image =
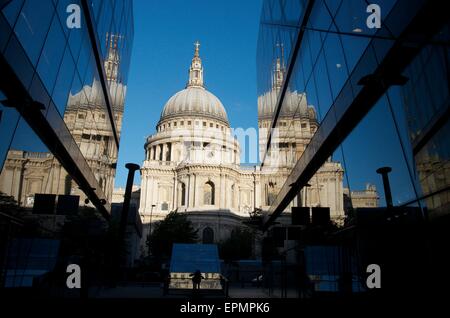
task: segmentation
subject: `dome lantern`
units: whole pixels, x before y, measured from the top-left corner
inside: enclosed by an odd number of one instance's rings
[[[186,87],[195,87],[204,88],[203,83],[203,69],[201,59],[199,56],[199,49],[200,43],[197,41],[194,43],[195,47],[194,57],[193,57],[189,71],[189,79],[188,83]]]
[[[199,55],[199,48],[200,44],[197,40],[195,44],[195,52],[189,70],[189,79],[186,88],[176,93],[168,100],[163,109],[161,115],[158,125],[162,122],[177,117],[191,117],[206,118],[216,120],[229,127],[229,124],[226,111],[220,100],[212,93],[205,89],[203,78],[203,69],[202,62]]]

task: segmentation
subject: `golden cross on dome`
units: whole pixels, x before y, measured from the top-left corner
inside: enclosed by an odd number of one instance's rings
[[[195,54],[194,54],[197,58],[199,55],[199,48],[200,44],[198,40],[194,43],[195,47]]]

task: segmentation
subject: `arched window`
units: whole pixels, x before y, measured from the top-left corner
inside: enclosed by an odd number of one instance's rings
[[[185,206],[186,204],[186,187],[184,183],[181,183],[181,206]]]
[[[210,244],[214,243],[214,231],[209,227],[203,228],[202,239],[203,244]]]
[[[215,187],[213,182],[209,181],[205,183],[204,188],[204,204],[207,205],[214,205],[215,203]]]

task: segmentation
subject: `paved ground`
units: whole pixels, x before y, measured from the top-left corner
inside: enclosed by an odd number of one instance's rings
[[[269,298],[268,294],[267,293],[264,289],[260,288],[253,287],[245,288],[234,287],[230,287],[229,290],[229,297],[232,298]]]
[[[132,284],[130,283],[125,285],[120,285],[120,284],[116,287],[110,288],[92,289],[90,292],[90,297],[97,298],[159,298],[163,297],[163,292],[162,288],[158,285]]]
[[[187,291],[172,292],[167,295],[163,295],[163,291],[162,287],[156,284],[149,285],[137,284],[132,284],[128,283],[128,284],[119,285],[113,288],[104,288],[98,289],[92,288],[89,293],[91,298],[184,298],[192,296],[191,292],[186,290]],[[269,298],[268,293],[261,288],[253,287],[248,287],[244,288],[231,286],[229,289],[229,298]],[[206,290],[201,292],[201,297],[210,298],[225,297],[216,293],[214,294],[209,294]]]

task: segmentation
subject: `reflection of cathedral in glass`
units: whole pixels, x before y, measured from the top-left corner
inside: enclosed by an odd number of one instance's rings
[[[302,155],[319,126],[315,107],[308,104],[307,95],[287,87],[276,125],[273,130],[269,148],[267,145],[267,138],[271,125],[277,102],[283,86],[285,74],[285,67],[283,45],[276,45],[281,48],[279,57],[276,57],[272,72],[271,89],[258,97],[258,117],[260,158],[265,161],[261,171],[262,196],[263,209],[268,209],[275,199],[281,188],[297,162]],[[346,198],[354,194],[358,199],[354,207],[377,206],[377,194],[374,185],[368,185],[366,189],[361,191],[350,191],[343,187],[343,180],[344,170],[339,162],[334,161],[330,158],[309,181],[309,186],[300,191],[296,199],[285,210],[289,213],[291,206],[329,207],[331,217],[337,224],[342,224],[345,216],[345,209],[349,206],[344,203]]]
[[[111,202],[117,158],[117,148],[110,121],[100,81],[94,74],[88,83],[83,86],[74,84],[69,94],[64,114],[64,121],[66,126],[83,155],[79,160],[80,164],[86,163],[92,171],[97,182],[107,201]],[[32,207],[35,193],[50,194],[67,194],[80,196],[80,203],[83,203],[86,197],[59,162],[50,152],[27,151],[27,149],[14,149],[14,143],[7,155],[0,178],[0,192],[13,196],[22,206]],[[118,50],[122,36],[110,35],[109,40],[109,48],[104,65],[113,113],[117,134],[120,135],[122,121],[126,86],[120,81],[120,62]]]
[[[115,169],[115,165],[117,161],[117,148],[114,140],[114,136],[110,127],[109,115],[106,109],[100,81],[94,78],[92,86],[85,85],[81,91],[69,96],[66,110],[64,114],[64,120],[67,126],[89,165],[93,171],[99,184],[109,201],[111,200],[114,183]],[[117,134],[120,135],[123,116],[124,98],[126,92],[126,88],[119,80],[118,74],[120,63],[118,52],[118,44],[120,36],[111,35],[110,40],[107,58],[104,63],[105,72],[109,88]]]

